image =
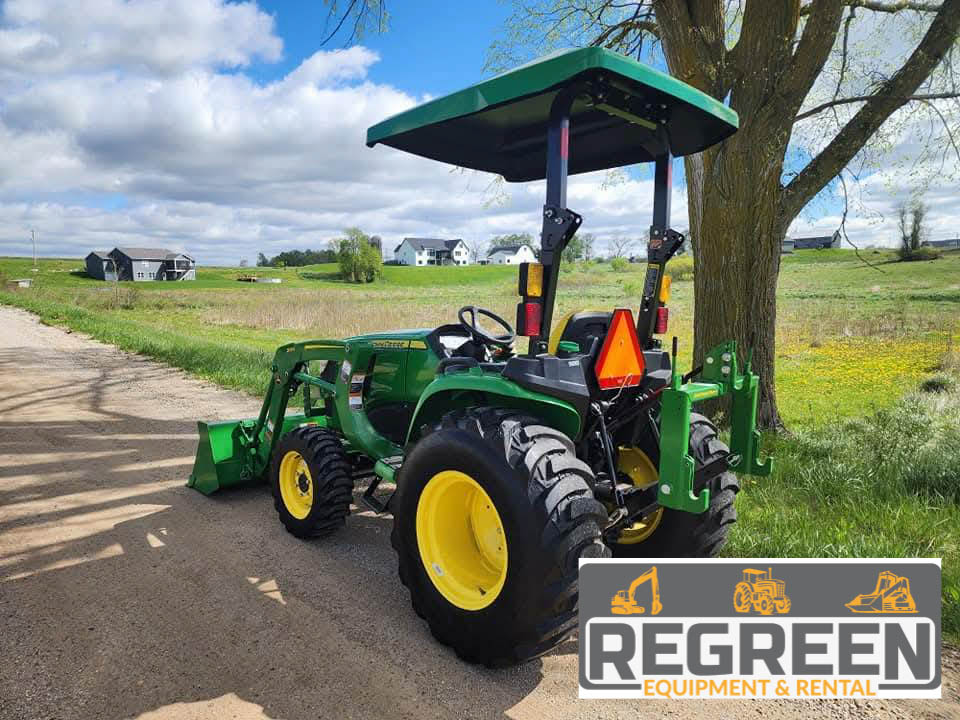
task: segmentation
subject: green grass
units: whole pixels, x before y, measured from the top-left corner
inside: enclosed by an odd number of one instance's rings
[[[741,519],[726,553],[736,556],[942,556],[944,560],[944,627],[954,639],[960,632],[960,507],[956,484],[960,453],[960,251],[931,262],[896,263],[890,251],[861,252],[876,268],[862,264],[850,250],[800,251],[783,259],[778,291],[777,387],[780,409],[793,433],[768,440],[777,458],[774,476],[760,480],[747,479],[738,504]],[[230,388],[261,395],[274,347],[290,340],[347,336],[371,331],[452,323],[461,304],[481,304],[510,319],[516,304],[516,268],[502,266],[421,268],[385,267],[385,281],[369,285],[344,284],[333,265],[278,269],[200,267],[196,283],[107,284],[85,277],[79,260],[43,260],[34,274],[30,259],[0,259],[0,278],[34,277],[34,288],[13,291],[0,284],[0,301],[35,312],[44,322],[70,327],[117,346],[155,358]],[[637,307],[643,283],[643,263],[615,273],[608,264],[578,264],[563,268],[556,316],[577,308]],[[693,287],[688,260],[675,263],[670,332],[680,337],[680,363],[690,364]],[[247,273],[280,278],[280,285],[238,283],[236,278]]]

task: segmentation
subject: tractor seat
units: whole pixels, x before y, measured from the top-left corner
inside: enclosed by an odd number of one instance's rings
[[[584,310],[570,314],[564,321],[558,341],[572,341],[578,343],[583,353],[594,347],[597,352],[608,332],[613,312]],[[667,352],[655,348],[643,351],[646,369],[644,384],[644,390],[655,390],[668,384],[671,378],[670,356]]]
[[[569,341],[576,342],[584,353],[591,347],[595,338],[601,341],[605,338],[612,318],[612,311],[594,311],[584,310],[568,315],[565,320],[561,320],[562,328],[558,341]],[[555,347],[551,337],[551,351],[555,351]]]

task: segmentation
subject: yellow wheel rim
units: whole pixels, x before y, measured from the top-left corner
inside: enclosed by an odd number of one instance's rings
[[[428,481],[421,494],[416,510],[416,533],[420,556],[427,574],[436,588],[450,603],[463,610],[480,610],[490,605],[499,595],[506,579],[508,558],[506,536],[501,519],[489,495],[471,476],[458,471],[448,470],[437,473]]]
[[[647,487],[658,482],[658,471],[646,454],[637,448],[623,447],[619,450],[618,469],[628,475],[634,486],[639,487]],[[658,509],[622,531],[617,540],[618,544],[636,544],[647,540],[657,528],[662,518],[663,508]]]
[[[283,503],[289,513],[296,519],[305,519],[311,510],[313,503],[313,481],[308,465],[302,456],[297,451],[288,451],[281,461],[279,472],[279,487]]]

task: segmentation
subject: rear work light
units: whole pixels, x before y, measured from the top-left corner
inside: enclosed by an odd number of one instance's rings
[[[542,324],[542,306],[539,301],[529,300],[518,304],[517,323],[517,334],[522,336],[533,337],[539,336]]]
[[[518,294],[525,297],[542,297],[543,293],[543,265],[536,263],[521,263],[519,273],[519,283]]]
[[[656,324],[655,322],[654,334],[664,334],[668,331],[669,312],[667,306],[661,306],[657,309]]]
[[[672,276],[665,274],[662,279],[659,295],[659,301],[664,304],[669,302],[672,284]]]

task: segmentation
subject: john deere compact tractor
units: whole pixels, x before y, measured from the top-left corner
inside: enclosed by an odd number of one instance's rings
[[[676,367],[676,341],[670,353],[660,345],[667,328],[670,285],[664,266],[685,239],[669,226],[672,159],[718,144],[737,130],[738,117],[722,104],[679,81],[616,53],[592,47],[553,55],[387,119],[368,130],[367,146],[382,144],[454,165],[500,174],[508,181],[547,180],[538,263],[520,264],[516,328],[487,309],[461,307],[456,322],[436,327],[294,343],[278,347],[262,409],[257,419],[199,424],[200,446],[190,485],[203,493],[261,478],[270,483],[281,523],[298,538],[323,536],[342,526],[350,512],[355,479],[372,478],[361,501],[374,511],[393,514],[392,542],[416,612],[427,621],[433,634],[467,660],[494,666],[521,662],[551,649],[576,627],[579,557],[708,556],[718,552],[735,517],[736,472],[764,476],[772,465],[758,460],[759,433],[755,429],[758,378],[740,360],[734,341],[711,349],[701,367],[682,375]],[[573,313],[553,324],[562,250],[581,226],[581,217],[567,206],[567,175],[646,162],[654,163],[654,203],[645,280],[639,307]],[[721,396],[731,396],[731,449],[719,441],[711,421],[691,409],[696,402]],[[288,401],[302,389],[303,412],[288,412]],[[528,339],[527,348],[517,348],[518,335]]]

